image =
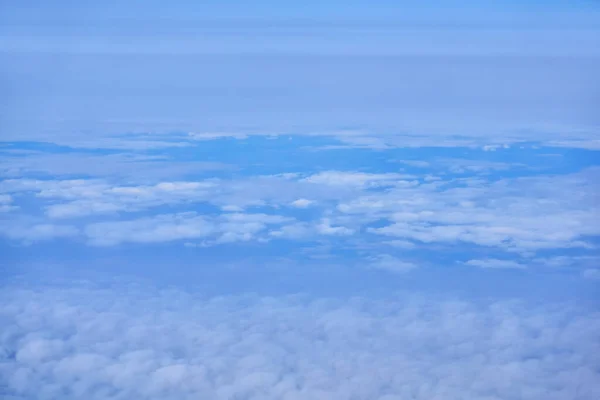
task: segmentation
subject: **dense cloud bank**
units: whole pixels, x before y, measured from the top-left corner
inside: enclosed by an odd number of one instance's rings
[[[600,399],[600,315],[570,303],[538,305],[516,301],[474,302],[409,295],[379,299],[329,299],[304,296],[263,297],[256,295],[209,297],[177,289],[159,290],[138,285],[104,288],[83,284],[66,288],[9,286],[0,291],[0,393],[4,398],[27,399],[381,399],[487,399]]]

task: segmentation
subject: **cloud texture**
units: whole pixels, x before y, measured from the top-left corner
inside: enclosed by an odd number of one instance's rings
[[[66,288],[46,286],[41,288],[14,285],[5,288],[0,295],[0,317],[4,328],[0,336],[0,391],[5,398],[32,399],[319,399],[421,399],[458,400],[597,399],[600,395],[600,315],[573,304],[534,304],[515,301],[464,301],[409,295],[374,300],[365,298],[331,299],[295,295],[272,297],[253,295],[231,295],[211,297],[175,289],[160,290],[136,284],[103,288],[84,283]]]

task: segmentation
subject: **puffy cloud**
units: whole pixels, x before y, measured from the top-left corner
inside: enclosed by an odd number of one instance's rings
[[[292,206],[298,208],[306,208],[314,204],[314,201],[313,201],[306,199],[303,198],[295,200],[289,204]]]
[[[183,202],[204,200],[208,194],[208,190],[215,185],[209,182],[162,182],[151,186],[103,186],[100,192],[94,191],[86,191],[78,196],[76,200],[69,203],[54,204],[47,207],[48,217],[55,218],[78,217],[88,215],[119,211],[135,211],[165,204],[175,204]],[[43,191],[39,193],[39,197],[66,198],[71,198],[72,187],[64,191]]]
[[[218,218],[216,229],[222,233],[213,243],[226,243],[242,241],[248,241],[256,239],[256,234],[264,230],[271,225],[279,225],[293,220],[292,218],[288,218],[276,215],[258,214],[247,214],[236,213],[232,214],[226,214]],[[258,240],[268,240],[265,238],[261,239],[259,237]]]
[[[600,318],[597,313],[571,304],[556,303],[543,306],[521,301],[469,301],[414,295],[380,298],[325,299],[299,295],[274,297],[251,295],[231,295],[212,297],[176,289],[157,290],[139,285],[103,287],[86,284],[75,287],[4,287],[0,295],[0,315],[4,328],[0,337],[0,388],[2,396],[39,400],[60,398],[65,399],[233,399],[436,399],[595,400],[600,396]]]
[[[351,235],[355,232],[351,229],[343,226],[332,226],[329,218],[323,218],[317,226],[317,231],[321,234],[325,235],[346,236]]]
[[[201,181],[162,181],[149,185],[129,185],[117,184],[98,179],[47,180],[13,179],[0,182],[0,193],[10,193],[33,194],[37,200],[44,200],[47,215],[51,218],[71,218],[119,212],[136,212],[163,205],[184,206],[200,203],[207,203],[220,207],[226,211],[241,211],[247,207],[266,206],[276,207],[289,204],[299,199],[304,192],[310,192],[316,199],[338,199],[342,193],[338,190],[326,186],[298,182],[294,174],[287,174],[293,176],[261,176],[235,180],[227,180],[209,179]],[[293,206],[308,205],[304,198]]]
[[[592,244],[581,238],[600,235],[597,200],[597,169],[591,169],[579,173],[552,177],[547,176],[500,180],[492,182],[472,178],[426,183],[414,188],[393,188],[386,192],[364,195],[338,206],[340,212],[372,220],[387,218],[391,223],[382,227],[369,228],[369,232],[409,240],[414,240],[426,243],[449,243],[464,242],[522,252],[527,252],[555,248],[591,248]]]
[[[357,131],[353,132],[341,131],[333,131],[328,134],[334,137],[344,144],[325,146],[321,147],[326,149],[359,148],[377,150],[383,150],[397,148],[441,147],[450,148],[478,148],[484,151],[495,151],[509,148],[515,145],[530,147],[529,142],[540,142],[544,145],[555,147],[595,150],[600,149],[600,143],[596,137],[593,129],[573,126],[540,126],[537,134],[513,131],[508,133],[507,127],[498,122],[493,130],[489,125],[485,127],[485,119],[479,128],[472,127],[470,132],[465,131],[465,126],[460,128],[461,134],[460,138],[456,137],[447,124],[438,125],[439,121],[428,127],[414,125],[409,135],[397,132],[386,134],[378,132]],[[422,119],[419,124],[426,120]]]
[[[433,177],[428,175],[417,181],[408,176],[392,173],[378,174],[333,170],[310,174],[291,173],[193,181],[159,181],[142,185],[127,183],[118,184],[99,179],[79,179],[57,180],[13,179],[0,182],[0,191],[6,198],[27,198],[45,211],[49,219],[71,218],[70,224],[93,237],[102,229],[130,227],[138,223],[122,219],[121,214],[128,212],[146,212],[146,219],[161,218],[152,208],[170,206],[175,213],[196,210],[200,207],[218,208],[226,212],[223,217],[213,216],[205,218],[212,224],[215,237],[186,228],[190,223],[176,225],[179,233],[151,234],[157,240],[189,240],[203,238],[205,244],[278,238],[294,240],[307,239],[318,240],[320,236],[352,237],[356,244],[386,243],[395,247],[418,249],[435,245],[439,248],[464,244],[486,247],[528,258],[536,257],[545,250],[571,249],[582,253],[594,248],[594,238],[600,235],[598,190],[599,173],[597,168],[589,168],[573,174],[532,176],[515,178],[491,179],[483,175],[463,177],[443,175]],[[275,212],[282,218],[290,211],[289,206],[302,207],[314,206],[302,221],[289,220],[276,222],[227,220],[227,212],[239,213],[251,209],[264,215]],[[101,220],[87,228],[75,218],[88,216]],[[141,241],[135,233],[131,239],[100,240],[105,243]],[[502,163],[484,164],[475,169],[504,168]],[[466,160],[460,160],[460,167],[473,172]],[[38,223],[53,224],[47,220]],[[392,239],[381,241],[382,236]]]
[[[49,200],[54,202],[46,207],[46,213],[51,218],[72,218],[98,214],[113,213],[118,211],[129,212],[141,210],[162,205],[171,205],[180,203],[205,201],[216,184],[210,181],[197,182],[193,181],[160,182],[153,185],[144,185],[130,186],[116,185],[97,179],[47,180],[13,179],[2,181],[0,185],[0,191],[19,193],[34,193],[38,199]]]

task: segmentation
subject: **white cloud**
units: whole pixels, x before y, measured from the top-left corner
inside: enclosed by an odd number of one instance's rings
[[[162,215],[151,218],[144,218],[126,221],[102,222],[86,225],[85,234],[90,244],[100,246],[108,246],[123,243],[153,243],[187,239],[195,239],[205,237],[214,232],[214,225],[203,217],[192,213],[183,213],[179,214]]]
[[[511,162],[513,163],[484,160],[478,160],[458,158],[448,158],[440,157],[431,161],[413,160],[397,160],[398,163],[418,168],[426,169],[443,169],[453,173],[486,173],[490,171],[501,171],[510,169],[527,167],[526,164]]]
[[[567,137],[563,140],[556,140],[550,141],[546,143],[548,146],[559,147],[574,148],[578,148],[590,150],[600,150],[600,140],[591,138],[592,139],[588,139],[570,140]]]
[[[527,165],[520,163],[496,162],[484,160],[474,160],[455,158],[444,158],[437,161],[438,164],[453,173],[486,173],[490,171],[501,171],[510,169],[527,167]]]
[[[73,218],[91,215],[136,211],[161,205],[203,201],[207,199],[209,192],[215,187],[215,183],[209,181],[199,182],[160,182],[154,185],[126,186],[114,186],[100,180],[88,180],[84,179],[70,180],[7,180],[2,183],[2,189],[9,192],[33,192],[38,198],[50,200],[55,203],[46,206],[46,213],[51,218]]]
[[[317,231],[321,234],[326,235],[345,236],[352,235],[355,231],[351,229],[343,226],[331,226],[331,222],[328,218],[324,218],[317,226]]]
[[[0,294],[0,317],[5,328],[0,336],[0,394],[25,399],[176,399],[351,399],[482,400],[493,399],[518,400],[596,400],[600,395],[600,320],[595,312],[567,304],[536,305],[519,301],[473,302],[414,295],[372,300],[355,296],[352,300],[301,296],[262,297],[257,295],[209,297],[176,289],[156,290],[139,285],[104,288],[86,284],[79,287],[36,288],[4,287]]]
[[[600,145],[593,125],[586,126],[555,124],[537,124],[535,132],[519,130],[513,122],[501,121],[496,121],[494,128],[490,127],[488,119],[469,118],[464,117],[460,119],[460,128],[456,127],[461,133],[460,138],[456,136],[450,125],[455,124],[458,120],[446,117],[443,123],[441,118],[434,121],[427,117],[414,119],[417,115],[411,115],[412,123],[405,122],[408,126],[404,126],[403,131],[412,133],[408,134],[400,132],[386,133],[371,131],[332,131],[322,135],[335,137],[342,145],[331,145],[319,147],[325,149],[360,148],[378,150],[397,148],[443,147],[448,148],[460,147],[467,148],[476,148],[485,151],[495,151],[505,149],[521,144],[531,148],[530,142],[539,142],[543,145],[566,148],[578,148],[592,150],[598,150]],[[463,124],[468,119],[469,123]]]
[[[526,265],[510,260],[495,259],[491,258],[484,259],[473,259],[465,262],[466,265],[473,266],[486,269],[522,269],[526,268]]]
[[[226,211],[241,211],[248,207],[276,207],[289,204],[301,198],[303,193],[310,191],[316,201],[323,199],[336,199],[347,194],[339,189],[299,182],[295,174],[283,174],[287,176],[261,176],[235,180],[210,179],[201,181],[160,181],[154,184],[138,185],[120,185],[97,179],[54,180],[11,179],[0,182],[0,193],[12,193],[33,194],[38,199],[45,202],[47,215],[53,218],[72,218],[118,212],[135,212],[163,205],[187,205],[197,203],[209,203],[219,207]],[[295,204],[301,205],[304,201]]]
[[[216,229],[223,233],[213,242],[216,244],[255,240],[263,241],[268,240],[265,238],[257,238],[257,234],[265,230],[270,225],[279,225],[284,223],[293,221],[293,219],[276,215],[258,214],[246,214],[237,213],[233,214],[225,214],[218,218]]]
[[[403,180],[415,178],[411,175],[395,174],[396,173],[375,174],[358,172],[338,171],[327,171],[315,174],[303,179],[306,182],[334,186],[348,186],[352,187],[373,186],[382,186],[395,185],[405,183]]]
[[[303,198],[295,200],[289,204],[292,206],[298,208],[306,208],[314,204],[314,201],[313,201],[306,199]]]
[[[18,194],[19,199],[32,195],[51,219],[112,215],[130,212],[152,213],[151,208],[167,205],[178,208],[174,212],[193,210],[196,204],[212,205],[226,211],[240,212],[252,208],[259,208],[262,213],[290,211],[286,206],[304,207],[316,202],[315,212],[321,212],[310,220],[286,229],[275,229],[260,238],[276,237],[292,239],[307,238],[310,231],[315,239],[318,235],[359,236],[363,240],[372,240],[374,233],[417,246],[432,243],[446,246],[465,243],[534,256],[539,250],[569,248],[591,249],[595,246],[588,238],[600,235],[600,211],[597,198],[599,175],[597,168],[590,168],[574,174],[512,178],[493,180],[476,177],[457,178],[443,175],[436,180],[407,180],[405,175],[328,171],[308,176],[294,173],[266,176],[255,176],[233,180],[213,179],[198,181],[160,181],[146,185],[116,184],[97,179],[45,180],[19,179],[6,180],[0,183],[0,192],[7,196]],[[221,233],[221,241],[256,240],[254,233],[264,230],[260,221],[246,221],[248,232],[241,228],[242,222],[236,221],[237,226]],[[222,220],[216,224],[234,223]],[[501,168],[495,165],[481,168]]]
[[[272,224],[279,224],[287,222],[293,221],[293,218],[276,215],[271,215],[259,213],[251,214],[235,213],[227,214],[223,214],[220,218],[226,221],[233,223],[259,223],[263,225]]]
[[[91,215],[95,215],[110,214],[128,210],[133,211],[133,207],[128,208],[125,204],[88,200],[76,201],[60,204],[54,204],[46,207],[46,213],[50,219],[61,219],[83,217]]]
[[[278,230],[271,231],[269,234],[274,237],[286,239],[302,239],[309,238],[314,235],[315,231],[309,224],[305,223],[294,223],[281,226]]]
[[[360,196],[350,201],[339,204],[337,208],[340,212],[373,221],[384,218],[389,219],[391,223],[384,227],[370,228],[368,232],[409,240],[414,240],[426,243],[451,243],[464,242],[522,252],[528,252],[553,248],[592,248],[592,244],[583,240],[583,236],[600,236],[600,211],[597,200],[597,170],[591,169],[576,174],[559,176],[548,176],[500,180],[493,182],[471,178],[429,183],[413,188],[394,188],[382,193],[374,193]]]
[[[198,215],[195,211],[175,214],[162,214],[157,216],[126,220],[92,223],[86,226],[84,232],[90,244],[100,246],[109,246],[124,243],[154,243],[198,239],[206,239],[205,245],[255,240],[265,240],[256,235],[271,225],[279,225],[294,221],[290,218],[276,215],[228,213],[215,217]]]

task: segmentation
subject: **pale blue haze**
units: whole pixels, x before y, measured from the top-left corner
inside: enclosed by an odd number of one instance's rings
[[[394,400],[471,399],[590,400],[600,398],[600,129],[600,7],[593,1],[502,2],[440,1],[426,6],[407,1],[207,2],[0,2],[0,399],[371,399]]]

